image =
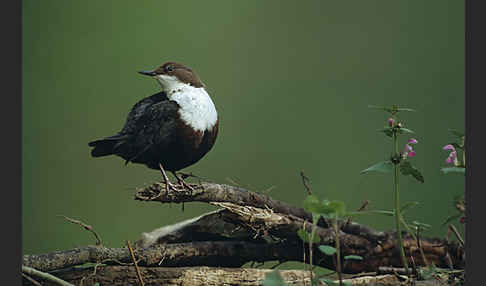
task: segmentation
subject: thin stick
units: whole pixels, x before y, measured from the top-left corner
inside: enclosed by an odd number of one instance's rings
[[[96,245],[101,246],[102,244],[102,242],[100,236],[93,230],[92,226],[86,224],[81,221],[73,219],[63,215],[57,215],[63,217],[68,221],[72,223],[77,224],[84,228],[84,229],[89,231],[94,234],[95,237],[97,241],[96,240]]]
[[[359,212],[365,210],[365,209],[369,204],[369,200],[365,200],[362,204],[357,210],[357,212]],[[351,217],[349,217],[346,223],[347,226],[351,221]]]
[[[74,286],[74,284],[69,283],[50,274],[42,272],[30,267],[22,265],[22,272],[23,272],[29,275],[40,277],[44,279],[48,280],[54,283],[56,283],[63,286]]]
[[[308,195],[312,195],[312,192],[309,185],[308,184],[309,179],[306,177],[303,171],[300,172],[300,173],[304,187],[306,188]]]
[[[127,245],[130,252],[131,257],[133,261],[133,263],[135,267],[138,278],[141,286],[144,286],[144,282],[143,282],[141,274],[135,258],[133,250],[130,244],[130,241],[127,240]]]
[[[33,284],[37,286],[42,286],[41,284],[29,276],[23,273],[22,272],[22,276]]]
[[[449,228],[454,234],[459,242],[460,242],[461,246],[465,247],[464,246],[464,241],[461,236],[458,232],[454,225],[450,224],[449,227]]]
[[[428,268],[429,264],[427,260],[421,245],[420,240],[420,226],[417,226],[416,238],[417,244],[418,247],[420,252],[425,265],[426,265]]]

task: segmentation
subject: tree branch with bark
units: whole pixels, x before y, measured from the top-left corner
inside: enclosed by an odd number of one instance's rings
[[[268,195],[252,192],[239,187],[212,183],[202,183],[193,190],[181,189],[167,190],[163,183],[156,183],[137,190],[134,199],[149,202],[168,203],[203,202],[217,206],[221,209],[191,219],[145,233],[134,244],[133,254],[145,283],[149,284],[164,278],[165,273],[169,276],[186,271],[200,271],[207,268],[208,273],[213,273],[214,269],[205,267],[220,267],[231,268],[240,267],[250,262],[260,262],[277,261],[281,262],[294,261],[309,263],[304,257],[309,257],[309,247],[297,236],[297,231],[303,228],[310,232],[312,227],[312,214],[301,208],[273,199]],[[98,245],[84,247],[38,255],[23,255],[23,265],[42,271],[59,274],[70,282],[79,282],[81,276],[86,277],[87,272],[73,266],[89,263],[104,264],[98,268],[96,275],[90,275],[90,281],[106,281],[106,269],[112,269],[114,274],[123,276],[130,281],[138,281],[135,267],[131,266],[130,271],[123,272],[123,268],[133,264],[133,259],[128,248],[109,248]],[[400,255],[395,248],[397,236],[395,232],[382,232],[349,220],[338,222],[342,256],[359,254],[364,260],[347,260],[342,262],[342,272],[350,274],[378,271],[380,267],[401,267]],[[459,243],[437,238],[420,238],[420,244],[410,235],[403,232],[403,243],[407,258],[417,266],[424,265],[423,256],[437,267],[463,269],[465,264],[464,249]],[[329,223],[321,217],[316,226],[315,234],[321,241],[313,244],[313,264],[330,269],[336,269],[335,262],[332,258],[316,250],[319,245],[335,245],[335,236]],[[254,281],[261,283],[261,272],[255,272]],[[245,269],[236,270],[242,273],[249,270]],[[202,283],[186,285],[203,285],[208,283]],[[310,276],[302,274],[302,279]]]

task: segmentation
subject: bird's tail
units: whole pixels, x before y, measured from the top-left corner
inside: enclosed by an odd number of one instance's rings
[[[88,143],[89,147],[94,147],[91,151],[91,156],[94,157],[100,157],[115,154],[116,152],[117,147],[118,147],[124,142],[125,136],[117,135],[109,137],[102,139],[93,141]]]

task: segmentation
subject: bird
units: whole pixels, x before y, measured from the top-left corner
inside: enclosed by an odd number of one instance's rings
[[[170,61],[164,63],[152,70],[144,70],[137,72],[154,79],[161,85],[161,91],[138,101],[131,109],[121,130],[114,135],[89,142],[88,146],[92,147],[91,152],[91,157],[100,157],[114,155],[123,158],[126,166],[129,163],[145,164],[148,168],[161,171],[164,179],[167,191],[176,186],[168,180],[166,171],[170,171],[175,177],[180,185],[193,189],[176,172],[196,163],[210,151],[215,143],[218,133],[219,120],[216,108],[203,83],[195,71],[181,63]]]

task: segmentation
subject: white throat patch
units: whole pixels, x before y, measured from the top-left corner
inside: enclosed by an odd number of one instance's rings
[[[176,101],[180,107],[179,113],[183,121],[197,131],[201,131],[203,132],[212,128],[217,123],[217,111],[210,97],[204,88],[204,87],[197,88],[179,81],[173,76],[160,75],[156,77],[170,100]]]

